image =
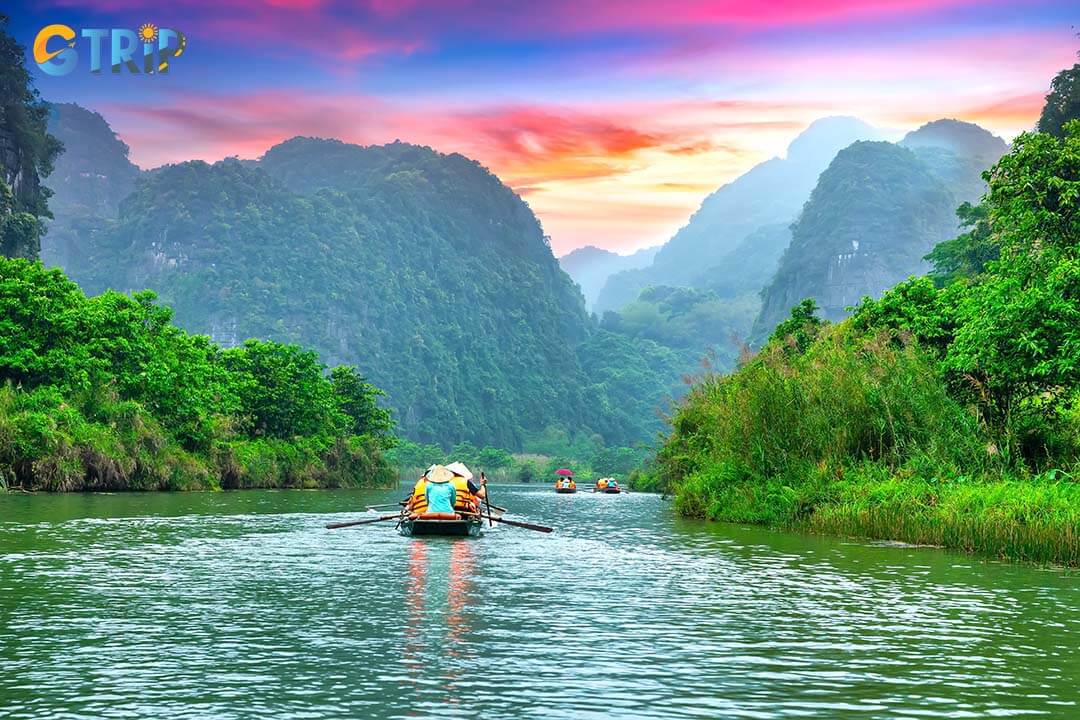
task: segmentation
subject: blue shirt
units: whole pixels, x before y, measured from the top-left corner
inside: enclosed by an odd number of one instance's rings
[[[429,483],[426,488],[427,512],[434,513],[453,513],[456,496],[456,491],[451,483]]]

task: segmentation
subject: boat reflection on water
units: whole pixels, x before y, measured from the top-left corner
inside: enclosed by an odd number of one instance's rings
[[[462,694],[457,682],[463,679],[465,669],[471,665],[475,655],[469,636],[474,629],[472,621],[475,560],[472,541],[465,539],[424,538],[411,540],[408,559],[408,580],[405,586],[406,621],[404,631],[403,660],[414,696],[430,703],[449,705],[457,704]]]

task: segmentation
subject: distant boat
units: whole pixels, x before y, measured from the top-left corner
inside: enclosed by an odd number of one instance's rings
[[[577,489],[575,480],[574,480],[572,471],[566,468],[563,468],[555,471],[556,478],[555,483],[555,492],[558,494],[569,494],[576,493]]]
[[[617,494],[622,492],[621,488],[617,480],[613,478],[601,478],[597,480],[594,492],[609,494]]]

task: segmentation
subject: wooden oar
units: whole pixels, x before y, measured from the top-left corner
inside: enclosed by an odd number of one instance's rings
[[[394,514],[381,516],[377,518],[346,522],[338,523],[331,523],[324,526],[328,529],[336,529],[360,525],[375,523],[393,519],[397,519],[401,517],[400,513],[396,513]]]
[[[484,498],[488,513],[489,527],[493,526],[493,521],[491,517],[492,507],[490,501],[490,490],[487,486],[485,473],[481,472],[481,478],[485,492]]]
[[[484,516],[491,520],[513,526],[545,533],[549,533],[553,532],[553,528],[545,526],[515,521],[507,520],[489,515]]]
[[[394,507],[402,507],[408,504],[404,501],[400,501],[396,503],[390,503],[374,505],[370,505],[366,506],[366,510],[372,510],[381,508]]]

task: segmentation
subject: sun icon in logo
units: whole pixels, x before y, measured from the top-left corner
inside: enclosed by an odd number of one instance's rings
[[[138,30],[138,36],[141,42],[146,43],[152,43],[157,41],[158,37],[158,27],[151,23],[143,23]]]

